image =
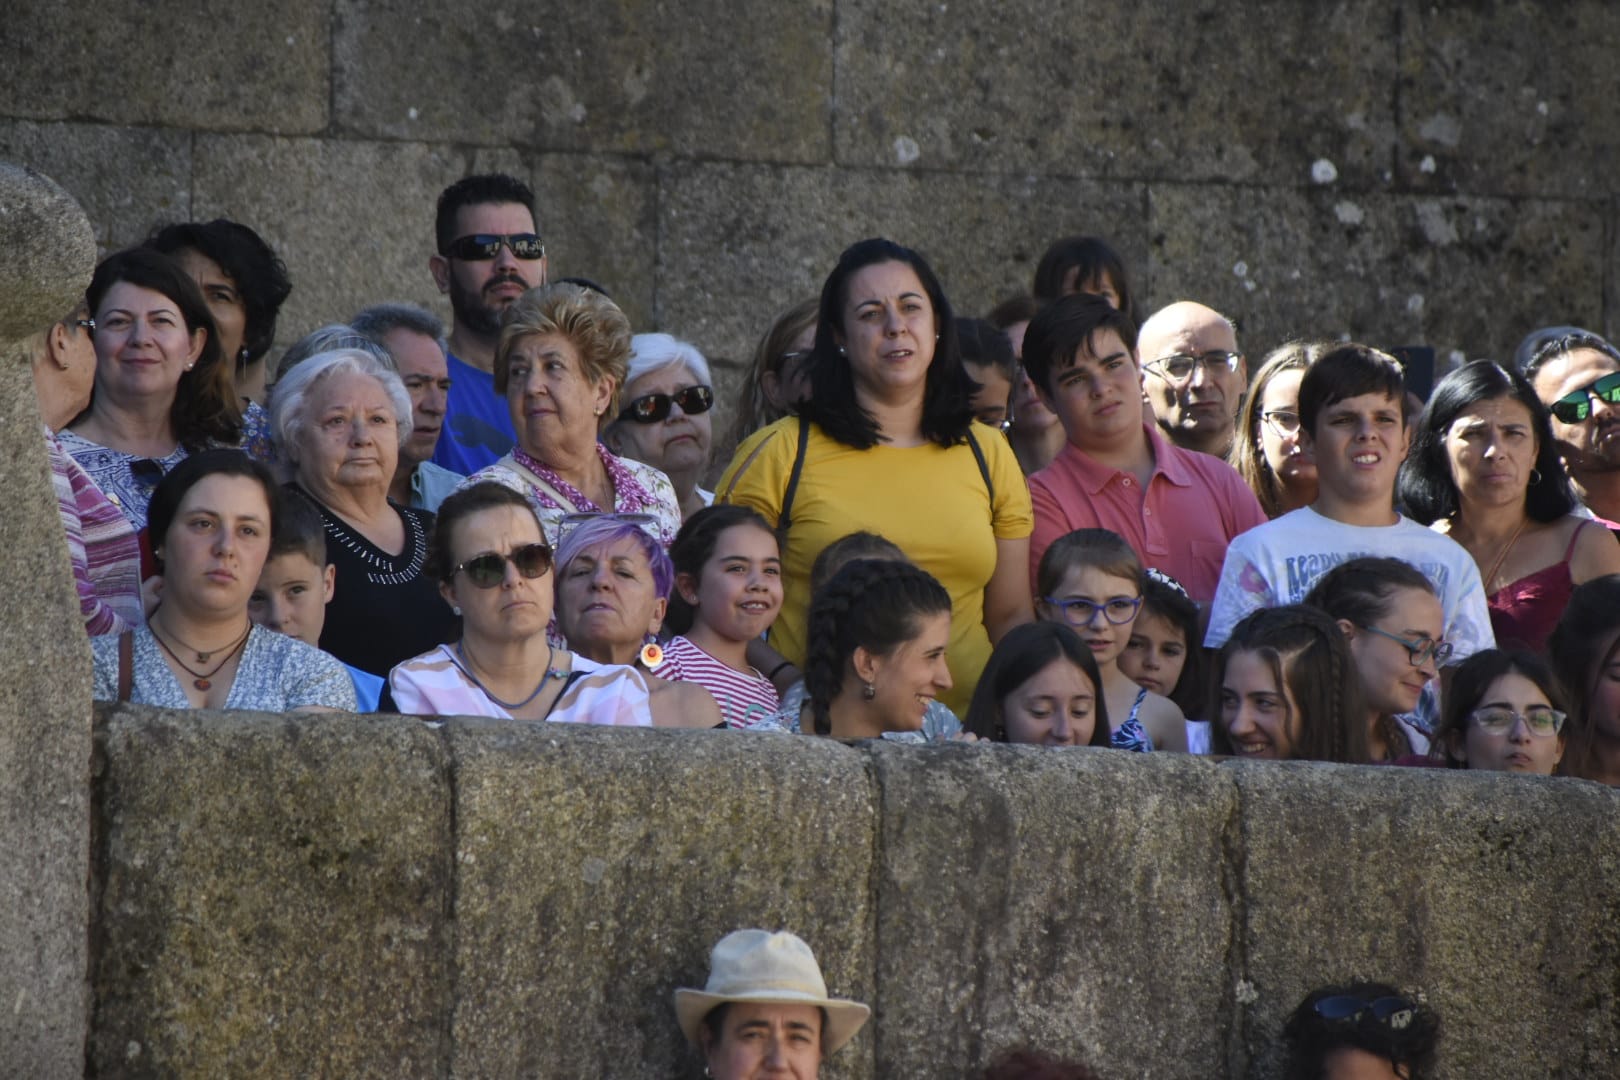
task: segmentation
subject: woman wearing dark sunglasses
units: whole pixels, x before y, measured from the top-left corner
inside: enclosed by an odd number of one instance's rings
[[[661,543],[668,547],[682,524],[681,509],[669,478],[656,468],[615,455],[599,438],[600,429],[616,417],[630,357],[631,334],[627,317],[607,296],[572,283],[558,283],[525,291],[507,310],[494,362],[494,389],[505,396],[516,433],[516,446],[496,463],[472,474],[469,483],[492,479],[532,497],[550,544],[557,545],[559,523],[568,514],[607,512],[652,514]]]
[[[1439,1018],[1432,1009],[1384,983],[1360,982],[1319,988],[1309,993],[1289,1018],[1284,1033],[1289,1053],[1288,1080],[1424,1080],[1433,1075],[1439,1031]]]
[[[1540,651],[1576,585],[1620,569],[1620,545],[1608,530],[1576,513],[1578,505],[1554,439],[1548,411],[1524,377],[1483,359],[1466,365],[1442,379],[1416,425],[1411,450],[1400,474],[1399,495],[1410,517],[1450,536],[1471,553],[1481,573],[1497,644]]]
[[[711,409],[715,401],[708,362],[694,346],[663,333],[634,335],[619,413],[603,434],[604,443],[615,453],[662,471],[671,481],[684,519],[713,503],[713,493],[698,486],[709,465],[712,446]]]
[[[714,726],[722,722],[717,705],[701,687],[688,683],[652,683],[634,667],[598,664],[549,643],[546,632],[553,608],[552,553],[531,502],[522,494],[498,482],[478,482],[458,490],[442,503],[434,528],[427,571],[437,578],[442,596],[462,617],[462,638],[395,666],[388,679],[399,712],[420,715],[459,715],[628,726]]]

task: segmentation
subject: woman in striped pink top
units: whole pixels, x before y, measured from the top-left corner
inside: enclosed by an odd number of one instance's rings
[[[687,518],[669,552],[675,569],[675,592],[667,622],[680,632],[664,646],[662,663],[653,670],[658,677],[702,685],[716,700],[729,728],[749,727],[775,714],[781,702],[771,680],[748,663],[746,653],[749,643],[760,638],[779,614],[783,596],[780,553],[774,532],[756,511],[738,504],[706,507]]]

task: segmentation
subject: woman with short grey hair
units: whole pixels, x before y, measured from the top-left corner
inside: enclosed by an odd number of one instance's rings
[[[713,437],[711,411],[715,398],[707,359],[692,345],[663,333],[646,333],[633,336],[620,411],[604,433],[604,443],[616,454],[659,469],[670,478],[684,519],[713,502],[713,493],[698,486],[710,464]]]
[[[424,568],[433,515],[391,502],[387,496],[400,448],[412,429],[409,395],[394,369],[360,349],[340,349],[309,356],[274,385],[270,399],[271,421],[284,457],[295,473],[288,491],[310,500],[321,515],[326,530],[328,563],[336,567],[336,582],[320,641],[321,648],[354,667],[385,678],[392,666],[455,637],[455,618]]]

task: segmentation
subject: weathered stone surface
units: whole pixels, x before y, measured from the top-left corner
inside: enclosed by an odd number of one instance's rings
[[[1240,341],[1252,357],[1294,337],[1349,338],[1380,346],[1432,344],[1443,363],[1454,350],[1471,358],[1509,359],[1520,338],[1531,329],[1554,322],[1599,323],[1603,314],[1605,246],[1602,206],[1582,202],[1356,194],[1336,191],[1194,187],[1155,183],[1150,188],[1152,247],[1149,290],[1154,307],[1178,299],[1198,299],[1239,322]]]
[[[1143,176],[1307,184],[1316,161],[1329,161],[1340,176],[1361,184],[1386,183],[1393,137],[1396,18],[1392,0],[1353,0],[1329,4],[1127,2],[1116,0],[1060,8],[979,0],[943,5],[930,0],[868,1],[839,5],[836,150],[839,163],[973,170],[1033,169],[1052,174],[1135,179]]]
[[[1601,1],[1481,5],[1401,0],[1399,173],[1402,184],[1485,194],[1510,194],[1546,197],[1608,195],[1619,191],[1620,135],[1613,122],[1613,103],[1620,95],[1620,72],[1613,63],[1612,44],[1620,35],[1620,7]]]
[[[1282,1076],[1274,1045],[1288,1012],[1316,985],[1361,978],[1378,979],[1421,993],[1442,1014],[1444,1076],[1488,1080],[1536,1076],[1596,1077],[1620,1073],[1620,1003],[1615,992],[1620,951],[1620,792],[1577,781],[1413,770],[1229,765],[1240,792],[1244,911],[1243,958],[1252,995],[1240,1032],[1259,1079]]]
[[[88,905],[84,884],[89,868],[90,660],[51,485],[30,369],[13,344],[68,313],[88,282],[95,258],[94,238],[84,212],[65,190],[40,173],[0,161],[0,461],[0,549],[8,553],[0,567],[0,587],[9,615],[0,621],[0,958],[0,1075],[66,1076],[79,1074],[88,1024],[85,972]]]
[[[326,125],[330,90],[327,4],[318,0],[286,0],[273,4],[216,8],[211,15],[184,4],[65,4],[42,0],[9,3],[0,26],[0,101],[5,115],[30,119],[85,119],[232,130],[255,130],[291,133],[316,131]]]
[[[653,328],[657,234],[657,176],[651,165],[628,158],[602,155],[538,154],[532,160],[532,180],[546,243],[550,278],[586,277],[602,285],[624,311],[637,333]]]
[[[1010,1047],[1028,1045],[1081,1058],[1103,1076],[1210,1077],[1224,1071],[1232,920],[1225,852],[1235,827],[1236,789],[1213,765],[1185,757],[981,746],[925,749],[883,746],[871,750],[881,796],[877,897],[878,929],[877,1073],[882,1076],[963,1076]]]
[[[974,176],[859,169],[837,170],[692,163],[670,166],[661,185],[658,305],[660,327],[723,355],[747,357],[776,314],[806,297],[816,296],[843,248],[861,239],[881,234],[922,252],[939,275],[959,315],[982,315],[1007,294],[1029,290],[1035,264],[1050,241],[1070,233],[1093,232],[1110,238],[1132,266],[1142,266],[1146,255],[1145,202],[1141,185],[1007,176]]]
[[[188,220],[190,204],[191,134],[177,129],[138,128],[76,123],[17,122],[0,122],[0,157],[19,161],[55,177],[84,207],[94,228],[96,242],[104,254],[140,242],[156,224]]]
[[[612,152],[671,152],[784,161],[825,161],[829,153],[829,100],[832,82],[832,0],[790,4],[744,4],[725,9],[639,0],[611,5],[547,2],[516,10],[480,15],[451,0],[342,0],[336,5],[334,87],[338,124],[363,135]]]
[[[579,1076],[632,1078],[681,1075],[680,1063],[692,1059],[681,1047],[670,995],[677,986],[703,986],[712,944],[729,930],[750,926],[791,929],[811,944],[834,993],[869,1001],[873,990],[874,910],[870,891],[878,823],[864,754],[830,742],[786,735],[611,730],[452,721],[449,726],[457,773],[458,959],[453,1072],[458,1077]],[[864,1031],[822,1074],[840,1079],[873,1077],[871,1035]]]
[[[472,156],[454,149],[416,144],[236,136],[208,136],[197,139],[194,211],[200,221],[222,215],[249,224],[261,233],[286,262],[294,287],[277,325],[283,345],[326,323],[345,320],[361,307],[380,301],[409,301],[427,306],[449,318],[448,302],[440,296],[428,269],[437,196],[443,188],[473,169]],[[505,169],[529,180],[514,156],[496,159]]]
[[[329,1076],[446,1076],[453,954],[450,778],[442,737],[422,722],[364,716],[180,713],[125,707],[104,712],[98,785],[100,886],[93,967],[96,1014],[89,1064],[98,1075]]]

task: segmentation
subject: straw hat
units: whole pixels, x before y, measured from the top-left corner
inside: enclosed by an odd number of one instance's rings
[[[868,1019],[870,1008],[852,1000],[829,998],[821,971],[809,946],[792,933],[749,929],[734,931],[723,938],[712,948],[708,983],[703,990],[684,988],[675,990],[675,1006],[679,1025],[688,1042],[699,1046],[698,1031],[703,1017],[717,1005],[733,1002],[819,1006],[827,1015],[822,1034],[823,1053],[831,1054],[848,1042]]]

